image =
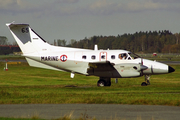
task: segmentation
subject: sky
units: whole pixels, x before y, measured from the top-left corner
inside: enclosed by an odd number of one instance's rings
[[[173,33],[180,33],[180,0],[0,0],[0,36],[5,36],[8,38],[8,42],[13,43],[14,39],[5,24],[15,21],[15,23],[27,23],[43,38],[50,43],[53,43],[54,39],[65,39],[68,43],[71,39],[80,40],[85,38],[85,37],[89,38],[95,35],[109,36],[112,35],[116,36],[118,35],[122,35],[125,33],[130,33],[132,34],[136,32],[145,31],[143,32],[150,31],[169,30]]]

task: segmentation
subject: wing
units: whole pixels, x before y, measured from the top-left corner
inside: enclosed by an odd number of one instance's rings
[[[128,77],[135,77],[140,76],[140,64],[128,63],[117,64],[111,63],[108,61],[100,61],[102,62],[89,63],[89,67],[87,71],[88,75],[93,75],[101,77],[117,78]]]
[[[107,77],[118,76],[116,75],[120,76],[120,75],[114,67],[114,63],[110,63],[109,61],[100,61],[102,62],[97,62],[89,63],[89,67],[87,71],[88,75],[93,75],[103,77]]]

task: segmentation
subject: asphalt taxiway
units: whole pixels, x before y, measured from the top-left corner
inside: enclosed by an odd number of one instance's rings
[[[73,119],[77,118],[81,118],[88,117],[85,119],[91,119],[95,118],[99,120],[104,119],[108,120],[109,119],[113,120],[114,119],[137,120],[143,119],[144,120],[152,120],[150,119],[157,120],[179,120],[180,118],[180,107],[172,106],[167,106],[147,105],[129,105],[109,104],[14,104],[10,105],[4,104],[5,105],[0,105],[0,117],[5,117],[26,118],[33,118],[31,117],[38,116],[39,118],[50,119],[55,119],[60,118],[66,115],[72,115],[71,118]]]

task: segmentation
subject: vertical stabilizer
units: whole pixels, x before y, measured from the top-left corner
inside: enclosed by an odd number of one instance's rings
[[[9,23],[11,24],[6,24],[9,28],[12,34],[20,48],[23,53],[24,54],[37,53],[38,55],[38,52],[42,51],[49,48],[52,45],[50,45],[42,38],[32,29],[30,28],[29,24],[19,24]]]

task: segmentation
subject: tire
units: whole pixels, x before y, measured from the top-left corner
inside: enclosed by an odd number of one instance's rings
[[[142,82],[141,86],[147,86],[147,83],[146,82]]]
[[[97,86],[100,87],[104,87],[105,85],[105,81],[104,80],[100,80],[97,82]]]
[[[106,86],[111,86],[111,81],[110,81],[106,83]]]

